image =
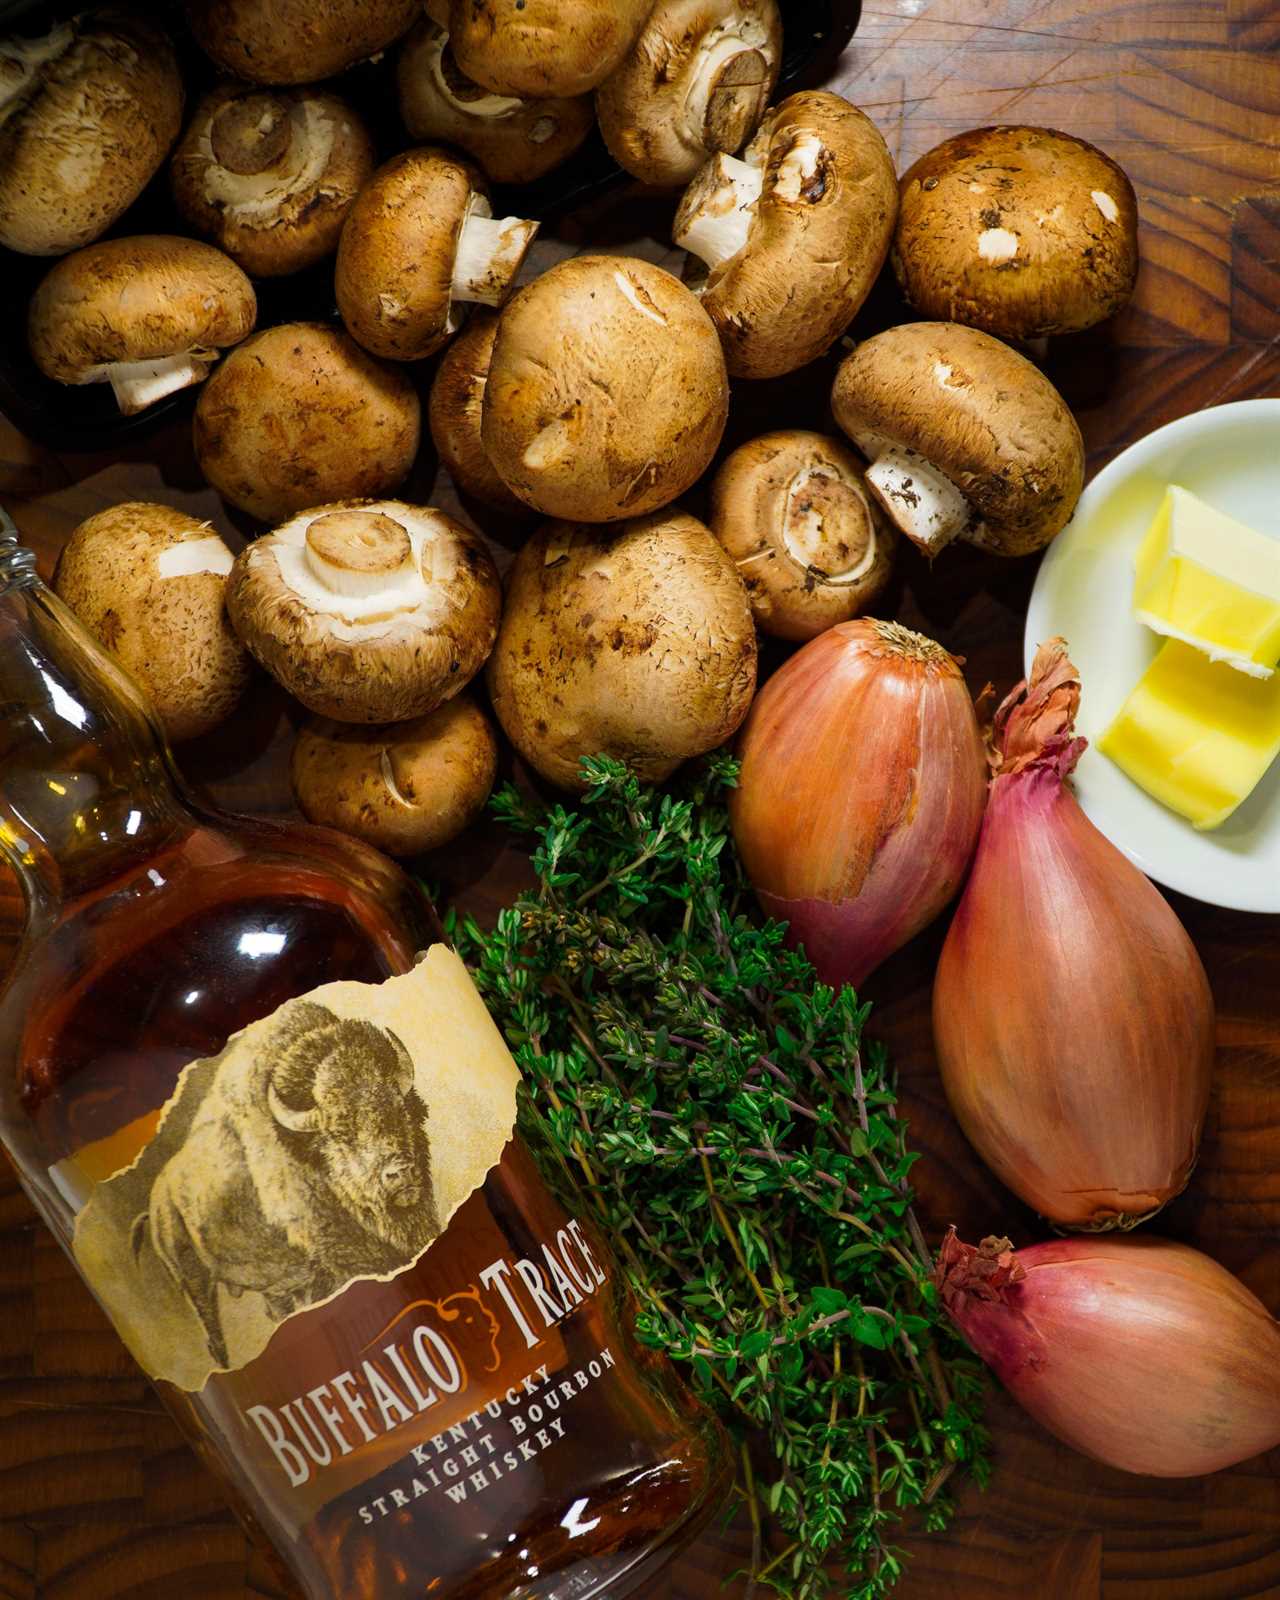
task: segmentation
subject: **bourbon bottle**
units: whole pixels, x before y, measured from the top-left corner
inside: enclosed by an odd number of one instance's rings
[[[142,696],[36,577],[34,560],[0,525],[0,858],[16,872],[25,900],[26,926],[0,992],[0,1135],[27,1193],[79,1269],[194,1446],[313,1600],[582,1600],[632,1594],[711,1514],[728,1484],[722,1436],[667,1365],[633,1338],[634,1309],[606,1247],[564,1192],[547,1186],[514,1128],[516,1068],[468,978],[409,879],[377,853],[327,830],[216,813],[186,794]]]

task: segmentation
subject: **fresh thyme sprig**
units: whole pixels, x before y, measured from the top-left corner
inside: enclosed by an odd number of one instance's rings
[[[511,787],[495,797],[495,815],[532,840],[537,883],[486,933],[470,920],[452,930],[523,1070],[525,1124],[575,1179],[619,1254],[641,1305],[639,1337],[673,1357],[728,1425],[740,1450],[739,1492],[748,1506],[754,1549],[747,1586],[802,1600],[835,1593],[866,1600],[889,1593],[902,1569],[892,1525],[911,1507],[931,1530],[945,1525],[951,1509],[944,1487],[957,1467],[986,1480],[981,1371],[950,1332],[929,1279],[930,1255],[911,1206],[911,1154],[882,1049],[862,1041],[867,1007],[818,983],[806,959],[784,947],[782,926],[758,918],[730,844],[724,795],[737,779],[733,761],[718,756],[669,793],[643,787],[618,763],[601,758],[583,764],[592,786],[577,809],[541,809]]]

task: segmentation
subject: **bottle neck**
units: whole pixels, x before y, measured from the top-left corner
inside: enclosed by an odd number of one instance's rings
[[[137,689],[37,576],[33,555],[17,544],[14,525],[0,511],[0,857],[16,871],[31,910],[77,898],[163,848],[190,820],[170,773],[164,740]]]

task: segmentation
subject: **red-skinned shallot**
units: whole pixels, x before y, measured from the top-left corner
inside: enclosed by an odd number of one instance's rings
[[[766,913],[788,923],[791,942],[801,943],[823,982],[859,984],[874,968],[938,915],[957,891],[974,849],[985,799],[985,766],[974,706],[956,660],[936,643],[895,623],[863,618],[834,626],[797,651],[768,682],[750,710],[739,744],[742,777],[729,805],[736,847]]]
[[[1220,1470],[1280,1444],[1280,1326],[1256,1297],[1231,1273],[1193,1248],[1148,1236],[1069,1238],[1012,1250],[1007,1239],[988,1238],[977,1248],[958,1241],[952,1228],[941,1248],[935,1278],[947,1310],[968,1341],[1024,1408],[1062,1441],[1102,1462],[1131,1472],[1164,1477],[1193,1476]]]
[[[1206,975],[1190,939],[1160,892],[1086,819],[1065,782],[1086,744],[1071,734],[1081,686],[1062,640],[1040,646],[1031,675],[1002,705],[995,720],[991,794],[973,867],[941,954],[933,994],[933,1029],[942,1080],[956,1118],[982,1159],[1016,1195],[1061,1227],[1088,1230],[1133,1226],[1184,1188],[1195,1161],[1207,1101],[1214,1048],[1214,1009]]]

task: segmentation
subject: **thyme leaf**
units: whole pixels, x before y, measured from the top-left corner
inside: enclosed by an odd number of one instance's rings
[[[509,786],[492,803],[497,818],[528,839],[538,885],[501,913],[492,932],[452,917],[450,931],[523,1070],[522,1124],[575,1183],[617,1251],[639,1304],[638,1336],[680,1364],[693,1387],[726,1423],[739,1450],[737,1492],[749,1512],[753,1555],[747,1590],[809,1600],[836,1593],[858,1600],[888,1595],[903,1567],[894,1529],[908,1511],[931,1530],[947,1524],[956,1469],[986,1482],[982,1370],[951,1332],[929,1279],[931,1256],[910,1203],[913,1161],[884,1050],[863,1038],[868,1010],[851,990],[821,986],[804,956],[785,947],[783,925],[760,920],[731,845],[725,802],[737,765],[721,753],[666,791],[642,786],[621,764],[601,757],[583,763],[590,787],[577,808],[543,807]]]

